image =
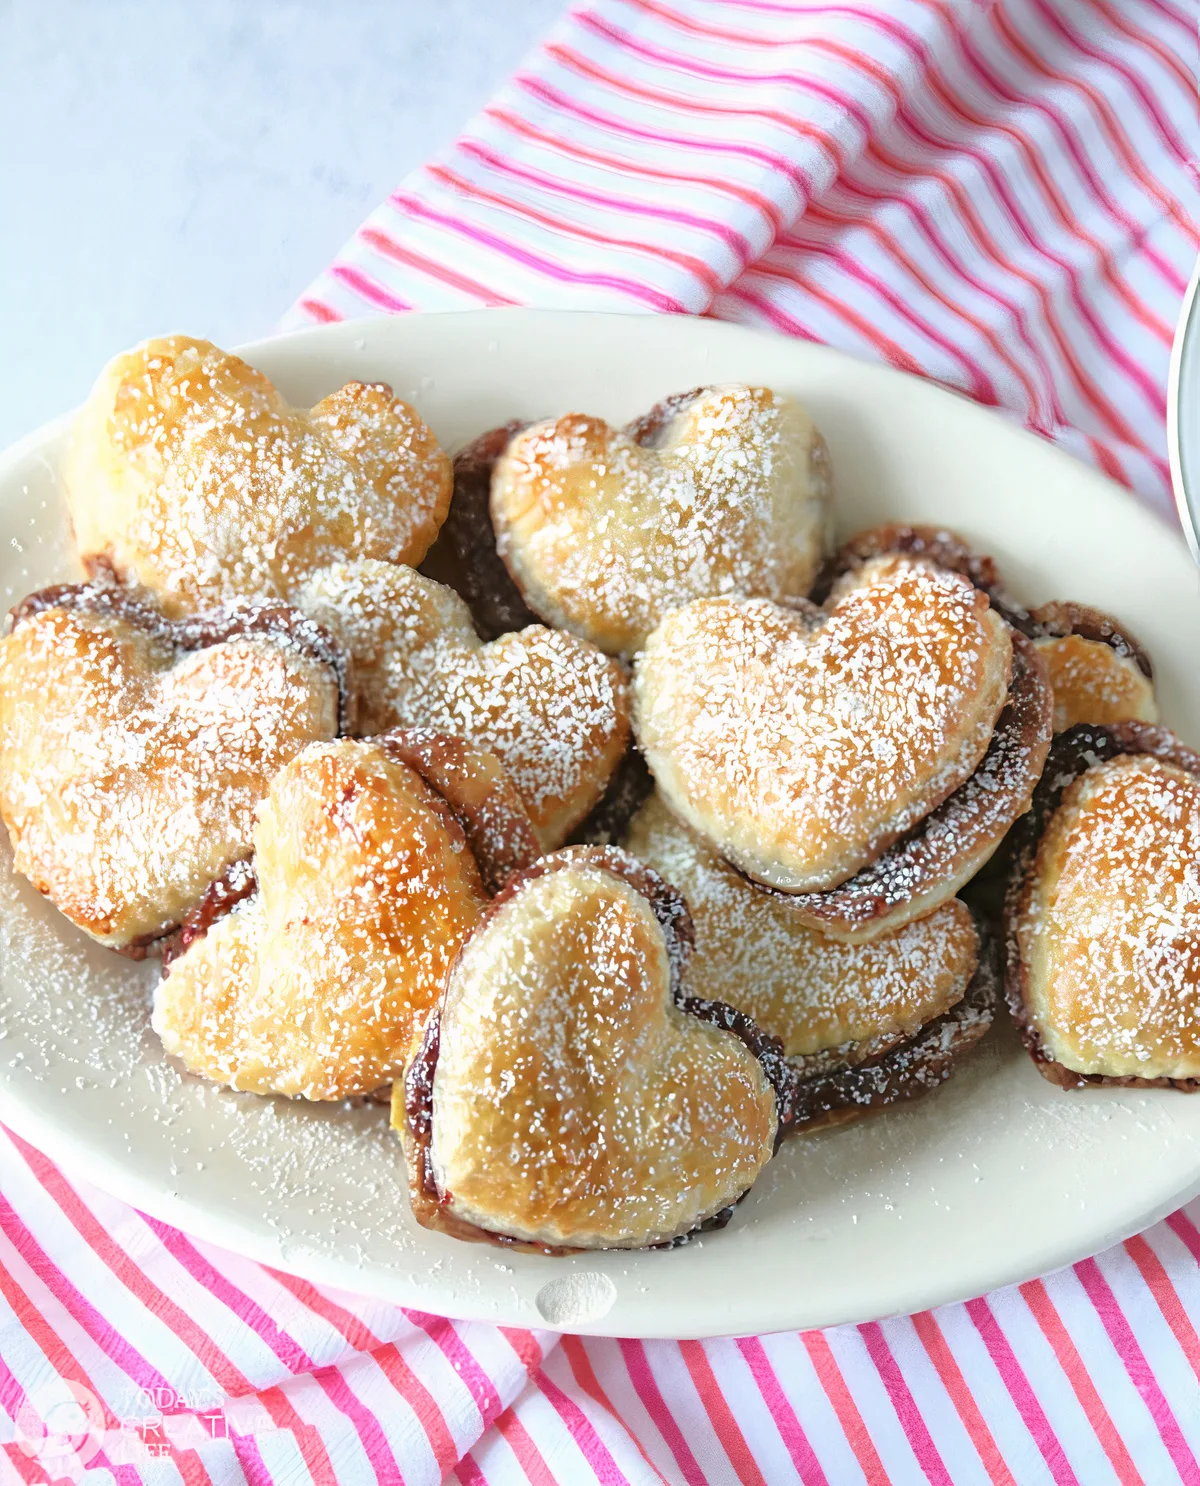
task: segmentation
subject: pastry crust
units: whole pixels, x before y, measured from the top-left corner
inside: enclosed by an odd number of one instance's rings
[[[657,794],[641,808],[624,840],[628,850],[678,887],[688,904],[696,942],[685,972],[686,990],[704,999],[722,1001],[747,1015],[764,1033],[779,1040],[793,1079],[788,1132],[834,1122],[919,1096],[943,1082],[992,1021],[997,979],[992,955],[968,907],[955,898],[916,923],[862,945],[839,943],[801,924],[785,897],[762,890],[721,859],[714,847],[672,815]]]
[[[1030,618],[1035,628],[1034,643],[1046,668],[1054,695],[1054,730],[1057,734],[1081,722],[1101,726],[1130,721],[1157,723],[1158,715],[1151,662],[1146,651],[1129,632],[1102,612],[1077,603],[1055,602],[1031,611]]]
[[[761,1029],[781,1042],[785,1056],[794,1061],[836,1050],[845,1061],[859,1061],[852,1049],[859,1044],[874,1052],[907,1038],[960,1000],[976,969],[980,941],[969,909],[955,898],[916,923],[860,946],[832,940],[800,922],[785,897],[763,891],[724,861],[714,847],[672,815],[657,793],[641,808],[625,838],[626,850],[655,869],[685,896],[694,927],[695,943],[684,981],[689,992],[704,999],[722,1001],[747,1014]]]
[[[801,406],[764,388],[727,385],[702,388],[669,399],[623,431],[577,413],[526,428],[512,437],[494,470],[490,503],[498,551],[528,605],[554,627],[567,628],[613,655],[632,655],[668,609],[709,594],[755,594],[782,601],[807,595],[826,550],[831,489],[828,454],[822,438]]]
[[[968,577],[1009,624],[1032,640],[1045,667],[1054,698],[1053,732],[1058,733],[1080,722],[1103,725],[1124,721],[1156,722],[1158,716],[1150,657],[1128,629],[1099,610],[1073,602],[1052,602],[1028,611],[1006,592],[993,558],[975,553],[960,535],[943,528],[890,523],[859,532],[829,560],[813,592],[823,601],[839,582],[873,559],[887,553],[907,554]]]
[[[335,737],[339,721],[339,660],[333,640],[295,610],[262,610],[176,626],[124,594],[77,584],[34,594],[14,611],[14,628],[0,643],[0,808],[12,842],[16,867],[74,923],[107,946],[138,954],[173,930],[214,880],[249,850],[254,813],[273,775],[309,741]]]
[[[68,501],[81,556],[154,593],[167,615],[176,616],[238,600],[290,600],[299,581],[312,569],[343,558],[368,557],[415,564],[425,556],[449,507],[451,464],[420,417],[383,384],[350,383],[307,411],[292,409],[263,374],[207,342],[176,336],[148,342],[115,358],[104,370],[76,423],[64,472]]]
[[[801,920],[831,936],[850,943],[863,942],[921,917],[974,881],[1000,848],[1012,826],[1030,806],[1051,742],[1052,697],[1045,673],[1031,642],[1021,633],[1012,632],[1013,673],[1007,697],[985,756],[969,779],[902,838],[843,884],[824,892],[789,895],[788,902]]]
[[[1006,907],[1008,1003],[1039,1072],[1066,1089],[1104,1083],[1200,1088],[1200,757],[1163,729],[1126,722],[1106,729],[1079,725],[1057,738],[1031,812],[1016,833]]]
[[[631,702],[629,685],[621,665],[574,636],[535,625],[482,645],[463,600],[453,591],[405,567],[371,561],[334,565],[312,575],[299,591],[299,605],[339,638],[353,661],[359,732],[368,736],[396,727],[428,727],[461,736],[475,746],[494,752],[508,770],[547,849],[558,847],[598,802],[629,744]]]
[[[489,888],[534,859],[537,845],[496,760],[471,753],[459,741],[419,732],[312,746],[276,775],[254,831],[254,892],[237,883],[213,912],[208,904],[185,930],[185,948],[172,962],[155,996],[153,1024],[167,1050],[204,1078],[237,1089],[331,1101],[370,1092],[393,1080],[445,981],[449,966],[487,906]]]
[[[771,1158],[778,1128],[777,1093],[759,1055],[766,1046],[751,1026],[728,1009],[682,999],[679,979],[690,933],[685,906],[657,875],[613,849],[573,848],[545,859],[512,881],[472,936],[453,968],[438,1015],[409,1067],[404,1106],[393,1106],[407,1144],[417,1220],[460,1237],[507,1240],[552,1252],[578,1249],[635,1248],[672,1242],[726,1215]]]
[[[1012,632],[968,581],[920,562],[887,556],[862,567],[853,586],[821,611],[810,605],[788,610],[762,599],[709,598],[672,611],[653,633],[635,666],[635,724],[640,745],[669,806],[756,881],[794,894],[834,888],[865,867],[957,790],[983,760],[1007,696],[1013,652]]]

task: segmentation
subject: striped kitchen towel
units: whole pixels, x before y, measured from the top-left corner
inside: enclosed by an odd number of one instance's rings
[[[444,157],[417,172],[368,221],[287,318],[295,326],[370,312],[523,304],[705,313],[805,336],[942,380],[1091,460],[1165,512],[1169,509],[1163,421],[1171,328],[1197,248],[1196,10],[1184,0],[586,0]],[[1053,1276],[935,1312],[827,1332],[690,1343],[568,1338],[448,1320],[313,1286],[193,1240],[64,1175],[35,1149],[11,1135],[0,1139],[0,1382],[5,1480],[123,1482],[510,1483],[935,1483],[1200,1483],[1200,1202],[1129,1242]]]

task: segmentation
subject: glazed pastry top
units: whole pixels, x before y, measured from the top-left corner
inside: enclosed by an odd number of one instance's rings
[[[232,1088],[329,1100],[373,1091],[394,1078],[444,983],[448,968],[488,902],[484,884],[461,825],[443,797],[410,765],[392,757],[384,743],[345,741],[310,747],[275,777],[254,831],[256,893],[219,920],[174,960],[156,995],[153,1023],[168,1051],[182,1057],[190,1070]]]
[[[287,641],[252,632],[195,650],[178,650],[169,626],[159,628],[83,607],[47,607],[30,612],[0,644],[0,806],[14,846],[16,865],[78,925],[114,948],[154,937],[174,927],[227,865],[248,853],[255,810],[275,772],[312,739],[332,738],[338,729],[338,678],[327,662]]]
[[[69,506],[81,557],[104,560],[125,581],[149,589],[172,617],[240,599],[287,600],[309,570],[347,556],[417,563],[424,556],[449,508],[451,464],[420,417],[382,384],[350,383],[307,411],[292,409],[264,375],[209,343],[178,336],[151,341],[114,359],[105,369],[77,421],[65,472]]]

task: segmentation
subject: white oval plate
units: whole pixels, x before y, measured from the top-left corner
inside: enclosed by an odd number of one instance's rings
[[[1173,343],[1168,390],[1168,442],[1173,490],[1181,524],[1195,560],[1200,564],[1200,260],[1199,256],[1182,303]]]
[[[971,1296],[1081,1258],[1166,1213],[1200,1188],[1200,1101],[1169,1091],[1064,1093],[1041,1079],[1005,1027],[994,1032],[951,1084],[910,1108],[788,1145],[725,1229],[674,1251],[547,1259],[434,1237],[412,1222],[398,1147],[381,1109],[308,1105],[224,1092],[180,1074],[148,1029],[147,1002],[156,969],[130,965],[88,942],[13,874],[6,846],[0,872],[0,1117],[69,1169],[188,1232],[306,1277],[456,1317],[628,1336],[744,1334],[863,1320]],[[810,406],[833,448],[842,534],[888,517],[949,524],[998,559],[1016,595],[1030,602],[1069,597],[1108,609],[1130,624],[1156,658],[1164,716],[1189,742],[1200,745],[1200,689],[1194,685],[1200,581],[1181,542],[1118,488],[1036,437],[933,385],[808,344],[701,319],[508,311],[375,320],[320,328],[249,347],[244,353],[300,405],[313,402],[350,379],[385,379],[418,407],[448,449],[507,419],[582,410],[625,421],[666,394],[712,380],[758,381],[799,396]],[[7,603],[74,571],[57,475],[63,424],[31,436],[0,461],[0,587]]]

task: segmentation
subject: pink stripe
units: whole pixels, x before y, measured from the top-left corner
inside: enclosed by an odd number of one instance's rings
[[[798,164],[779,154],[758,148],[747,143],[717,140],[693,136],[682,136],[640,126],[614,115],[602,113],[589,108],[555,89],[541,79],[527,74],[519,74],[514,82],[526,91],[559,110],[599,127],[658,145],[667,145],[711,153],[738,156],[755,161],[790,180],[805,197],[814,194],[811,181]],[[566,51],[558,51],[556,56],[572,65],[577,65],[583,60]]]
[[[465,1486],[487,1486],[487,1479],[478,1465],[469,1454],[464,1454],[458,1462],[455,1472],[457,1478]]]
[[[1185,1210],[1180,1209],[1170,1215],[1165,1222],[1185,1246],[1194,1259],[1200,1264],[1200,1232],[1191,1221]]]
[[[330,274],[372,304],[390,313],[409,313],[413,308],[411,304],[395,295],[377,280],[353,265],[335,262],[330,269]]]
[[[339,321],[342,317],[337,311],[312,295],[308,295],[300,301],[300,308],[311,317],[323,323],[331,323]]]
[[[1065,273],[1072,304],[1099,343],[1139,389],[1157,415],[1165,418],[1165,397],[1161,389],[1108,332],[1082,294],[1078,272],[1040,239],[1000,170],[986,152],[972,147],[964,141],[946,142],[929,133],[913,113],[907,99],[899,89],[893,89],[898,102],[896,117],[914,137],[938,153],[963,154],[974,161],[992,186],[995,197],[1030,248]],[[750,74],[703,64],[693,58],[642,43],[588,11],[576,11],[575,18],[615,44],[646,59],[686,70],[709,79],[753,85],[768,82],[792,84],[832,103],[856,120],[868,138],[875,138],[877,125],[853,96],[823,80],[798,72]],[[1087,395],[1121,439],[1136,445],[1138,441],[1134,433],[1100,391],[1089,384]],[[1033,281],[1049,324],[1053,320],[1052,303],[1043,283]],[[774,117],[769,111],[759,111],[762,117]],[[845,47],[838,52],[845,58]]]
[[[1031,0],[1051,28],[1079,52],[1122,76],[1136,95],[1163,140],[1181,163],[1187,165],[1193,158],[1185,142],[1180,139],[1169,119],[1159,107],[1157,101],[1143,79],[1120,56],[1098,51],[1088,45],[1079,34],[1068,26],[1057,8],[1045,0]]]
[[[311,1370],[316,1364],[296,1339],[281,1330],[271,1315],[247,1294],[218,1272],[181,1232],[144,1214],[140,1214],[168,1252],[220,1303],[247,1325],[270,1349],[289,1372],[294,1373]]]
[[[14,1246],[65,1311],[75,1320],[116,1366],[128,1375],[140,1388],[152,1390],[156,1388],[174,1391],[166,1378],[123,1338],[98,1310],[92,1306],[41,1248],[6,1199],[0,1196],[0,1226]]]
[[[381,1482],[392,1483],[403,1486],[404,1476],[375,1414],[360,1402],[337,1367],[316,1368],[310,1375],[323,1390],[334,1405],[353,1425],[369,1462]]]
[[[539,1390],[559,1415],[595,1475],[603,1486],[631,1486],[628,1480],[580,1407],[551,1380],[547,1373],[542,1372],[534,1381]]]
[[[913,1395],[904,1379],[878,1322],[859,1326],[858,1331],[882,1381],[898,1420],[922,1470],[933,1486],[954,1486]]]
[[[685,308],[679,301],[648,286],[614,275],[578,272],[526,249],[464,220],[435,210],[408,193],[397,191],[390,198],[398,207],[421,219],[435,223],[456,234],[485,245],[507,257],[554,279],[565,282],[617,289],[649,304],[660,311],[682,313]]]
[[[735,1343],[751,1373],[770,1415],[791,1458],[800,1480],[806,1486],[828,1486],[828,1481],[797,1416],[779,1382],[778,1377],[769,1360],[760,1338],[741,1338]]]
[[[715,236],[727,245],[741,268],[754,257],[754,250],[744,236],[721,222],[677,209],[645,203],[632,198],[606,195],[520,165],[490,149],[479,141],[464,138],[456,147],[464,153],[473,156],[497,171],[559,195],[630,214],[678,223]],[[646,251],[655,251],[654,244],[644,244]]]
[[[403,1314],[435,1343],[461,1377],[480,1413],[482,1429],[486,1430],[503,1409],[504,1405],[491,1379],[464,1342],[452,1322],[447,1319],[404,1308]]]
[[[975,400],[995,407],[1000,401],[995,387],[983,366],[936,329],[925,317],[918,315],[896,290],[870,272],[851,254],[810,238],[806,242],[791,238],[783,246],[785,250],[794,241],[803,252],[829,259],[849,278],[867,287],[922,336],[941,348],[949,357],[960,365],[965,375],[966,389]]]
[[[1007,1338],[1001,1329],[986,1299],[980,1298],[965,1303],[965,1308],[981,1337],[992,1361],[1054,1479],[1061,1486],[1078,1486],[1078,1481],[1054,1432]]]
[[[517,302],[499,294],[483,285],[416,252],[410,248],[397,242],[377,226],[365,225],[358,233],[359,239],[387,258],[413,268],[425,276],[446,283],[489,306],[513,306]]]
[[[676,1461],[688,1486],[705,1486],[705,1477],[675,1419],[665,1402],[651,1368],[644,1343],[638,1340],[621,1338],[618,1343],[630,1380],[643,1404]]]
[[[1142,1398],[1176,1467],[1187,1486],[1194,1486],[1200,1479],[1200,1466],[1181,1433],[1179,1426],[1146,1358],[1108,1282],[1093,1258],[1075,1264],[1074,1271],[1092,1303],[1137,1392]]]

